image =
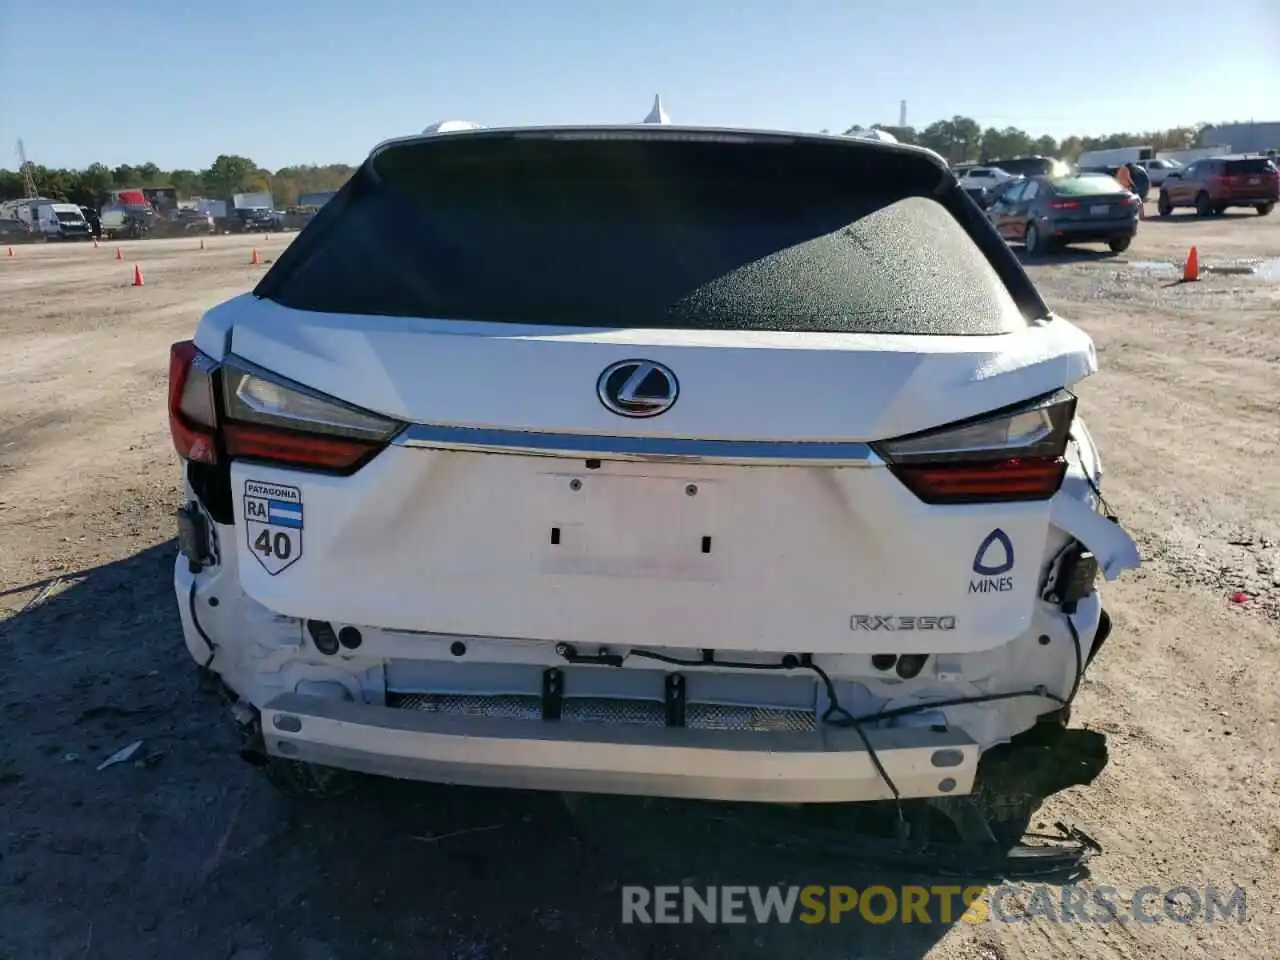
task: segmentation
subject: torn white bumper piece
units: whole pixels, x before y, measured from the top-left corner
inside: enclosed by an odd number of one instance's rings
[[[267,752],[272,756],[404,779],[472,786],[593,792],[755,802],[852,802],[888,799],[893,796],[854,729],[827,727],[811,732],[755,732],[631,727],[585,723],[532,724],[518,720],[442,715],[298,694],[282,694],[262,709],[261,722]],[[963,795],[971,793],[979,756],[979,745],[960,729],[936,730],[925,727],[867,731],[877,757],[904,798]]]
[[[1073,537],[1093,553],[1106,580],[1113,580],[1126,570],[1138,569],[1141,561],[1137,545],[1119,525],[1098,513],[1093,507],[1073,497],[1059,494],[1051,502],[1050,522],[1056,527]]]

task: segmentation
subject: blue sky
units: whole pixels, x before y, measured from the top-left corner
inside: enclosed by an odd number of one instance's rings
[[[291,163],[357,162],[380,139],[416,132],[437,119],[464,118],[487,124],[639,120],[658,91],[675,122],[841,131],[854,123],[895,122],[903,98],[914,126],[957,113],[1054,136],[1238,119],[1280,120],[1280,5],[1274,0],[1161,0],[1157,3],[893,0],[698,0],[493,2],[489,0],[220,0],[192,3],[155,0],[0,0],[0,166],[15,168],[14,139],[22,136],[31,160],[52,166],[152,161],[164,168],[203,168],[220,152],[240,153],[271,169]]]

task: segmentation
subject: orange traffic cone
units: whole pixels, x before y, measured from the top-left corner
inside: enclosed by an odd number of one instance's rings
[[[144,285],[144,278],[139,266],[135,264],[132,286],[139,287]]]
[[[1198,281],[1200,277],[1198,250],[1196,246],[1192,246],[1189,251],[1183,270],[1182,282],[1191,282]]]
[[[124,260],[121,248],[117,247],[115,254],[115,260],[120,261]]]
[[[8,247],[8,254],[7,254],[9,258],[13,258],[14,256],[13,248],[12,247]]]
[[[257,250],[254,248],[252,249],[250,265],[259,265],[261,261]]]

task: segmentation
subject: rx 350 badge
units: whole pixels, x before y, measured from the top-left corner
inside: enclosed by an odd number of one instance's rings
[[[252,554],[270,575],[277,575],[297,561],[303,554],[303,504],[300,490],[295,487],[249,480],[245,482],[244,501],[244,513],[247,541]]]

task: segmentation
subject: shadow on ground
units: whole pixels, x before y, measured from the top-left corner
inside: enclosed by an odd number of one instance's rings
[[[1122,261],[1125,254],[1115,254],[1101,245],[1096,246],[1068,246],[1048,254],[1030,254],[1021,246],[1010,247],[1024,266],[1065,266]]]
[[[0,624],[6,667],[0,676],[5,736],[0,743],[0,957],[123,960],[180,954],[186,960],[324,960],[328,958],[563,958],[921,957],[948,931],[949,923],[871,924],[851,913],[838,925],[624,926],[621,886],[631,884],[845,884],[855,887],[906,882],[837,852],[806,850],[711,828],[693,804],[671,808],[625,798],[588,797],[568,805],[555,794],[476,790],[373,780],[342,800],[287,802],[239,757],[223,703],[203,688],[182,643],[170,578],[175,547],[171,541],[127,559],[43,585],[29,585],[25,595],[35,602]],[[98,770],[101,760],[138,739],[143,745],[130,761]],[[926,876],[911,882],[955,884],[966,880]]]
[[[1178,225],[1195,224],[1227,220],[1256,219],[1260,216],[1254,208],[1232,208],[1220,214],[1215,214],[1205,217],[1198,214],[1195,210],[1188,208],[1177,208],[1167,217],[1157,216],[1148,216],[1147,221],[1153,223]]]

